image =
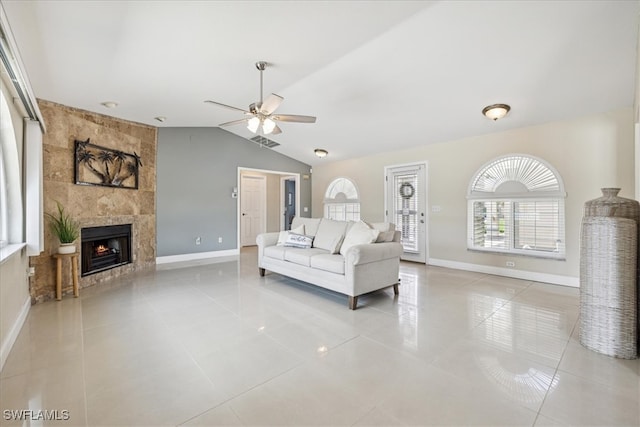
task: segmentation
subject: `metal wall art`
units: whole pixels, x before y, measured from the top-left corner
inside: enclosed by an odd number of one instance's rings
[[[131,154],[116,150],[96,145],[90,143],[90,138],[85,141],[75,140],[75,183],[83,185],[93,185],[115,187],[134,189],[138,189],[138,170],[142,165],[140,157],[135,152]]]

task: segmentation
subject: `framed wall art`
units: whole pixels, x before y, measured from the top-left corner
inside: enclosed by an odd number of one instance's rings
[[[135,152],[132,154],[104,147],[90,143],[90,138],[85,141],[75,140],[75,183],[81,185],[92,185],[136,189],[138,189],[139,169],[142,165],[140,157]]]

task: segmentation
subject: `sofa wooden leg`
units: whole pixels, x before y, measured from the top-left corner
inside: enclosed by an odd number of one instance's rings
[[[395,295],[399,295],[399,289],[398,285],[400,284],[397,283],[393,285],[394,296]]]
[[[259,273],[261,277],[264,277],[265,275],[265,269],[263,268],[259,268]]]
[[[354,310],[356,309],[357,305],[358,297],[356,296],[349,296],[349,309]]]

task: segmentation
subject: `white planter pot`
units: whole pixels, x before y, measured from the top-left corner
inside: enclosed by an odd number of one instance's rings
[[[58,253],[63,254],[69,254],[74,253],[76,252],[76,248],[75,243],[61,243],[58,249]]]

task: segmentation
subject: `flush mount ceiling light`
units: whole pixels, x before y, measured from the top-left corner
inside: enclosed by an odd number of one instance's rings
[[[506,104],[494,104],[485,107],[482,112],[486,117],[495,121],[502,118],[506,116],[506,115],[510,110],[510,106]]]
[[[328,155],[328,151],[323,149],[315,149],[314,152],[317,157],[322,158],[326,157]]]
[[[165,122],[166,118],[167,117],[161,116],[157,116],[159,117],[155,117],[154,119],[159,122]]]
[[[118,103],[113,101],[105,101],[100,104],[107,108],[116,108],[118,105]]]

